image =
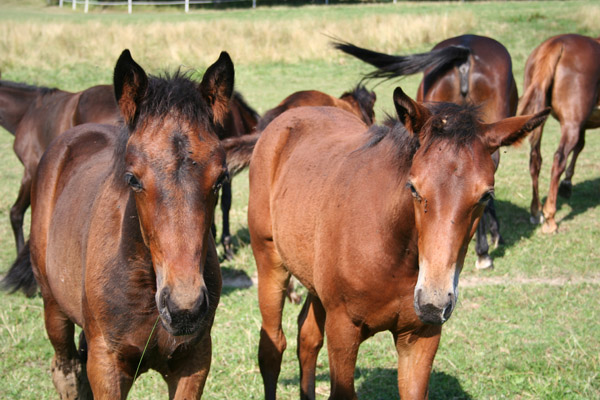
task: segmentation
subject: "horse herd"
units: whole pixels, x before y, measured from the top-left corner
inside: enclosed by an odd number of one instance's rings
[[[395,57],[338,41],[333,46],[377,67],[369,78],[387,78],[425,72],[415,101],[397,87],[392,97],[397,116],[374,126],[374,94],[361,85],[337,98],[315,91],[296,92],[261,118],[234,89],[234,65],[225,51],[206,71],[200,84],[181,71],[159,77],[149,76],[125,49],[115,65],[113,86],[97,86],[75,94],[0,80],[0,124],[15,135],[14,149],[25,168],[21,189],[10,215],[19,256],[2,282],[5,288],[35,294],[39,285],[43,299],[46,330],[53,347],[52,379],[61,398],[125,398],[138,374],[153,368],[167,381],[170,399],[200,398],[211,364],[211,330],[222,287],[213,221],[220,191],[223,214],[222,242],[227,256],[232,252],[227,216],[231,201],[230,178],[249,164],[248,226],[258,273],[258,294],[262,320],[258,357],[266,399],[274,399],[286,340],[282,330],[282,310],[291,275],[309,290],[297,322],[301,398],[315,399],[316,358],[327,334],[332,399],[355,399],[354,374],[359,344],[379,331],[391,331],[398,354],[398,389],[402,399],[427,398],[429,377],[444,322],[449,319],[457,301],[459,277],[470,240],[477,230],[478,267],[491,267],[485,229],[490,226],[494,243],[501,241],[493,201],[499,147],[521,141],[533,130],[530,166],[533,184],[532,219],[543,223],[543,232],[555,232],[556,193],[569,195],[576,158],[583,148],[585,130],[600,126],[600,40],[572,34],[549,38],[533,51],[525,67],[524,94],[519,101],[509,53],[502,44],[490,38],[467,34],[441,42],[429,53]],[[562,134],[553,162],[550,192],[543,208],[538,195],[541,130],[550,112],[560,121]],[[31,202],[32,215],[29,241],[23,239],[23,215]],[[74,323],[82,327],[78,345],[74,341]],[[558,185],[566,167],[566,179]]]

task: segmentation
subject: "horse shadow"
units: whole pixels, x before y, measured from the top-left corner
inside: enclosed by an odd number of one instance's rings
[[[557,222],[565,221],[574,219],[577,216],[584,213],[590,209],[600,205],[600,178],[594,178],[575,184],[572,188],[572,195],[568,198],[558,197],[557,204],[557,211],[565,204],[569,204],[571,211],[563,218]]]

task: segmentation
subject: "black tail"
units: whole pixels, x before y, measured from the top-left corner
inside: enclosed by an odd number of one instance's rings
[[[30,255],[30,246],[28,240],[23,248],[19,253],[15,261],[6,275],[0,283],[0,287],[4,290],[9,290],[11,294],[18,290],[22,290],[27,297],[31,297],[36,294],[38,285],[33,273]]]
[[[255,146],[260,136],[260,133],[253,133],[253,134],[232,138],[225,139],[221,142],[226,152],[227,166],[231,177],[233,177],[244,169],[249,166],[252,154]]]
[[[450,46],[425,53],[416,54],[405,56],[395,56],[376,52],[366,49],[358,47],[350,43],[344,42],[332,42],[333,46],[337,49],[342,51],[376,67],[379,69],[366,75],[365,78],[370,79],[382,78],[389,79],[401,76],[409,75],[424,71],[425,69],[432,68],[432,74],[447,67],[456,63],[462,63],[466,61],[470,54],[470,50],[462,46]]]

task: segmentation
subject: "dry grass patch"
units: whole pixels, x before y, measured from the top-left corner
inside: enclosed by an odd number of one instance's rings
[[[448,37],[464,33],[473,28],[475,19],[471,13],[462,12],[440,15],[387,15],[342,19],[334,21],[318,18],[279,21],[222,19],[218,20],[169,23],[158,22],[147,24],[104,24],[95,20],[84,24],[72,23],[53,23],[45,24],[5,22],[0,27],[0,68],[4,70],[23,67],[54,68],[58,65],[90,64],[99,67],[111,68],[123,48],[130,48],[133,55],[142,65],[157,68],[180,64],[199,67],[213,62],[221,50],[229,51],[235,62],[240,64],[278,62],[290,63],[309,60],[338,59],[344,57],[330,49],[328,35],[387,52],[407,52],[418,45],[435,43]]]
[[[589,30],[592,32],[598,32],[598,21],[600,21],[600,6],[587,6],[579,9],[575,14],[574,18],[578,23],[579,27]]]

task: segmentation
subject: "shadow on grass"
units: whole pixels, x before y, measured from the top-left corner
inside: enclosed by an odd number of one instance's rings
[[[495,259],[503,257],[507,250],[513,246],[519,243],[522,239],[531,237],[538,226],[531,224],[529,211],[514,204],[508,201],[497,199],[494,201],[498,218],[500,223],[500,232],[505,243],[490,252],[490,256]]]
[[[563,204],[569,204],[571,208],[571,212],[558,222],[573,219],[577,216],[584,213],[588,210],[597,206],[600,205],[600,178],[588,180],[575,184],[572,188],[572,194],[570,198],[566,199],[559,196],[557,203],[557,210],[560,210]]]

